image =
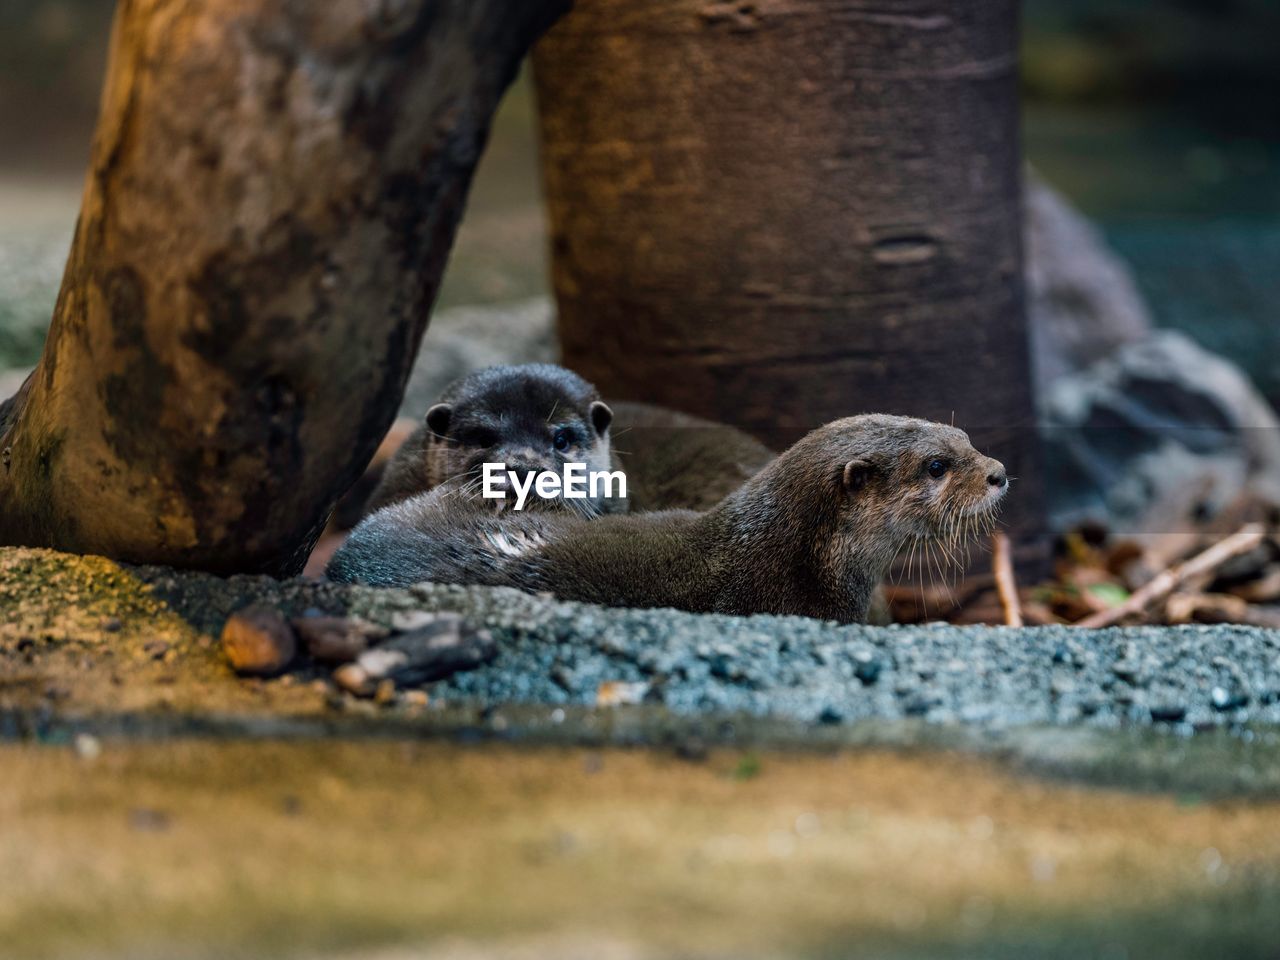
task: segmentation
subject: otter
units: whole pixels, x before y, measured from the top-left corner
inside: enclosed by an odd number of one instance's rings
[[[482,368],[454,382],[427,412],[423,422],[392,455],[364,510],[368,514],[447,484],[452,499],[480,500],[482,465],[487,462],[501,462],[520,475],[559,471],[565,462],[584,463],[588,472],[618,470],[610,449],[610,426],[614,414],[591,384],[565,368],[546,363]],[[586,515],[626,511],[626,500],[620,497],[595,496],[583,500],[531,498],[532,506],[572,508]],[[487,501],[491,507],[504,501]]]
[[[627,477],[628,499],[631,512],[677,509],[705,510],[712,507],[770,462],[777,454],[754,438],[737,428],[655,405],[624,401],[613,403],[614,418],[612,432],[614,451]]]
[[[843,622],[864,622],[872,593],[900,549],[913,542],[939,540],[948,545],[991,523],[1009,484],[1003,465],[975,451],[963,430],[914,418],[872,414],[837,420],[809,433],[708,512],[678,510],[604,517],[588,523],[564,514],[507,514],[503,520],[478,510],[460,511],[449,507],[439,491],[406,500],[373,514],[358,526],[327,568],[331,580],[397,586],[423,581],[515,587],[608,606],[669,607],[695,612],[799,615]]]

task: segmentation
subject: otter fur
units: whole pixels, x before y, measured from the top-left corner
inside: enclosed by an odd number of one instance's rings
[[[776,454],[754,438],[737,428],[655,405],[624,401],[613,403],[614,417],[612,432],[614,452],[627,478],[628,499],[631,512],[677,509],[705,510],[712,507],[770,462]]]
[[[421,581],[508,586],[612,606],[669,607],[696,612],[798,615],[856,623],[865,620],[871,595],[899,551],[912,542],[941,540],[945,545],[990,524],[1009,484],[1002,464],[973,450],[965,433],[953,427],[907,417],[864,415],[835,421],[808,434],[708,512],[682,510],[604,517],[588,523],[565,513],[508,513],[500,518],[479,509],[460,510],[450,504],[445,489],[413,498],[374,513],[359,525],[328,566],[333,580],[399,587]]]

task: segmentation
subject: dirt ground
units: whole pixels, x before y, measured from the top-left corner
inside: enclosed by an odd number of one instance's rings
[[[804,756],[717,750],[694,762],[656,752],[410,743],[101,743],[81,738],[77,744],[0,746],[0,932],[5,957],[120,957],[139,958],[535,956],[836,956],[871,947],[880,956],[954,955],[1263,956],[1280,940],[1280,803],[1203,804],[1172,797],[1053,785],[1013,775],[988,762],[934,754],[898,756],[876,750]]]

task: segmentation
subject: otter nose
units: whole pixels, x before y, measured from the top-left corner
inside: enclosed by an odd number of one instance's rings
[[[531,475],[535,475],[548,469],[548,464],[532,450],[526,447],[504,448],[498,452],[498,459],[505,463],[506,469],[515,475],[520,481],[524,481]]]
[[[1007,485],[1008,481],[1006,472],[1003,466],[997,464],[989,472],[987,476],[987,481],[990,486],[997,488],[1003,488]]]

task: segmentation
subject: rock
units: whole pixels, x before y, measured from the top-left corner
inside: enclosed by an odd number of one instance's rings
[[[238,674],[254,676],[273,676],[282,672],[293,660],[296,654],[297,644],[293,630],[281,614],[273,608],[256,605],[244,608],[228,618],[221,634],[221,643],[229,661]]]
[[[1112,673],[1117,677],[1132,685],[1139,685],[1141,681],[1141,669],[1139,664],[1129,660],[1120,660],[1113,664],[1111,668]]]
[[[1237,367],[1176,332],[1163,331],[1127,346],[1078,375],[1062,377],[1052,388],[1043,406],[1046,475],[1056,478],[1050,490],[1051,522],[1057,530],[1095,521],[1123,533],[1172,532],[1213,517],[1244,495],[1280,504],[1280,419]]]
[[[1160,723],[1181,723],[1185,718],[1187,711],[1185,705],[1173,703],[1160,703],[1150,707],[1152,721]]]
[[[837,725],[842,723],[845,719],[842,711],[832,705],[826,705],[817,716],[817,723],[824,725]]]
[[[358,618],[336,617],[312,614],[296,618],[291,623],[310,656],[319,661],[329,663],[347,663],[353,661],[369,647],[371,643],[386,637],[390,631]]]
[[[1221,712],[1229,711],[1247,706],[1249,698],[1247,694],[1237,689],[1230,690],[1222,686],[1215,686],[1211,692],[1211,703],[1214,709]]]
[[[650,690],[650,684],[642,682],[607,681],[600,684],[597,690],[596,701],[596,706],[613,706],[637,704],[642,703]]]
[[[1110,249],[1098,231],[1058,193],[1031,174],[1027,175],[1024,202],[1025,215],[1026,279],[1033,365],[1038,385],[1042,390],[1064,375],[1081,371],[1126,344],[1144,339],[1153,328],[1149,313],[1127,265]]]
[[[854,676],[865,686],[874,685],[878,680],[884,667],[879,660],[872,658],[863,659],[859,658],[854,669]]]

